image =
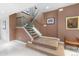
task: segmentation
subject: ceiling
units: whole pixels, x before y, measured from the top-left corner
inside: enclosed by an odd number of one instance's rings
[[[6,14],[11,14],[27,9],[25,8],[29,8],[33,6],[38,6],[36,7],[40,10],[38,11],[48,11],[57,9],[63,7],[74,4],[75,3],[0,3],[0,15],[3,15],[1,14],[6,15],[4,14],[8,15]]]
[[[0,3],[0,15],[3,15],[1,14],[6,15],[4,14],[8,15],[19,12],[25,9],[36,5],[37,4],[31,3]]]
[[[40,11],[45,11],[43,12],[53,10],[63,7],[75,4],[76,3],[40,3],[38,4],[37,5],[37,6]]]

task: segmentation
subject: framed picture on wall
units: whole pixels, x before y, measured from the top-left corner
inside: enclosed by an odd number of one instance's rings
[[[72,17],[66,17],[66,29],[71,30],[79,30],[79,16],[76,16]]]
[[[3,24],[2,27],[3,25],[3,30],[6,30],[6,20],[3,20]]]
[[[54,18],[49,18],[47,19],[47,23],[48,25],[55,24],[55,18],[53,17]]]

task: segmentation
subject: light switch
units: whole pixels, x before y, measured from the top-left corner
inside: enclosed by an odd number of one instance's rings
[[[63,8],[62,8],[58,10],[60,11],[59,12],[63,11]]]
[[[47,27],[47,25],[43,25],[43,27]]]

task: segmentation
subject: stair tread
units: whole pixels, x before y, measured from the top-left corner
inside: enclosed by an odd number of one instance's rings
[[[33,31],[29,31],[29,33],[36,33]]]
[[[38,38],[38,39],[33,41],[33,43],[41,44],[49,46],[53,48],[57,48],[58,46],[58,44],[59,40],[52,38],[51,39],[43,37],[42,37]]]
[[[32,29],[28,29],[26,30],[33,31],[33,29]]]
[[[39,35],[36,35],[32,37],[37,37]]]
[[[38,37],[40,36],[36,35],[31,37],[35,38],[33,39],[40,38]]]
[[[56,50],[48,48],[34,44],[27,43],[29,44],[25,45],[28,47],[36,50],[47,54],[50,55],[59,56],[63,56],[64,54],[64,45],[60,43],[57,49]]]

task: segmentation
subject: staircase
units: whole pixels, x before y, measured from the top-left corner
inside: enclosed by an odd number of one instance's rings
[[[54,38],[52,37],[50,38],[48,37],[43,36],[39,38],[38,39],[33,41],[32,43],[28,43],[26,46],[37,51],[44,53],[50,56],[64,56],[64,45],[61,41],[60,43],[60,39],[59,41],[58,38]]]
[[[27,42],[26,47],[36,50],[40,52],[45,53],[48,55],[57,56],[63,56],[64,54],[64,44],[60,42],[60,40],[58,38],[52,37],[41,36],[32,28],[34,27],[33,24],[34,19],[37,14],[36,12],[34,15],[34,11],[33,13],[29,13],[28,14],[28,15],[31,14],[31,16],[34,18],[32,20],[26,23],[26,26],[25,24],[21,25],[24,26],[25,30],[26,29],[33,39],[31,42],[33,43],[28,43]],[[27,13],[28,12],[21,12],[26,14],[27,14]],[[31,11],[32,11],[32,10],[31,9]],[[24,17],[25,17],[25,16],[24,15]]]
[[[29,24],[25,26],[25,28],[30,34],[33,38],[34,39],[40,38],[39,37],[39,36],[35,31],[33,28],[33,25],[29,23],[27,23]]]
[[[29,32],[33,39],[32,43],[28,43],[26,46],[33,49],[47,54],[48,55],[59,56],[63,56],[64,54],[64,43],[63,45],[60,41],[60,39],[53,37],[39,36],[35,31],[33,28],[33,25],[29,23],[29,24],[25,26],[25,29]]]
[[[37,51],[38,51],[42,53],[44,53],[50,56],[64,56],[64,47],[62,43],[58,43],[58,47],[55,49],[50,48],[46,46],[34,44],[32,43],[33,44],[30,43],[26,45],[28,47]],[[52,42],[52,44],[53,44],[53,43]]]

